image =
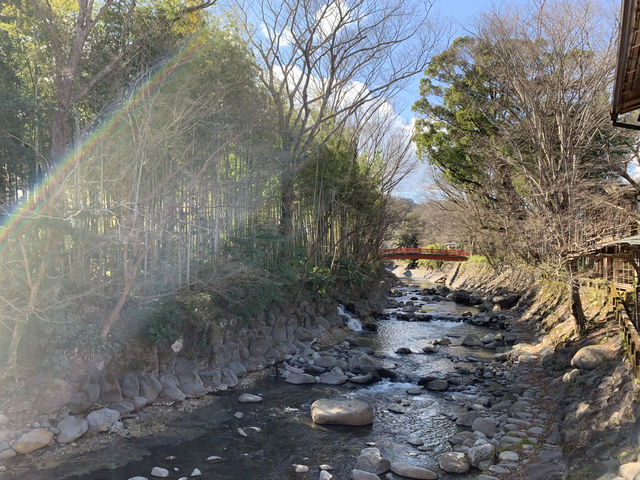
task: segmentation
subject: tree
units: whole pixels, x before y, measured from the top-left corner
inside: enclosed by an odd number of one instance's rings
[[[490,254],[510,255],[548,269],[552,273],[569,279],[571,305],[579,330],[583,329],[584,319],[578,293],[575,267],[567,255],[578,250],[604,224],[615,225],[622,212],[613,213],[606,206],[607,188],[620,182],[610,167],[612,146],[624,143],[609,123],[609,95],[614,67],[614,34],[616,30],[593,2],[537,1],[531,8],[488,14],[478,24],[474,35],[458,39],[429,65],[421,82],[421,98],[413,107],[422,117],[416,124],[415,138],[420,153],[439,170],[446,191],[484,250]]]
[[[440,30],[430,19],[430,3],[418,4],[396,0],[381,3],[364,0],[323,2],[318,0],[265,0],[252,5],[240,4],[240,10],[246,13],[242,23],[255,51],[261,70],[260,80],[269,94],[274,112],[280,152],[280,228],[282,236],[292,239],[294,234],[295,176],[309,158],[314,148],[319,148],[334,134],[341,131],[351,121],[350,134],[357,138],[360,129],[377,111],[417,73],[423,70],[430,55],[441,36]],[[257,26],[249,24],[253,18],[261,23]]]
[[[107,0],[97,3],[92,0],[77,0],[77,5],[53,3],[48,0],[37,0],[27,5],[34,10],[27,13],[36,19],[50,49],[53,62],[53,75],[56,104],[51,127],[51,159],[55,160],[61,157],[69,145],[71,137],[71,118],[78,115],[77,106],[89,94],[109,75],[123,66],[145,39],[158,30],[169,32],[168,28],[191,14],[198,12],[214,4],[214,0],[195,2],[187,1],[176,4],[157,2],[154,18],[158,25],[146,31],[137,30],[140,13],[149,11],[144,5],[139,6],[136,0]]]
[[[438,168],[445,182],[486,212],[481,216],[484,228],[502,232],[503,247],[529,261],[540,263],[553,259],[556,265],[562,263],[562,257],[585,239],[587,215],[594,214],[604,186],[614,179],[606,164],[606,148],[614,134],[608,120],[608,91],[613,70],[613,29],[606,25],[593,4],[556,1],[539,3],[532,10],[489,15],[481,22],[474,37],[459,38],[430,64],[421,83],[421,98],[413,107],[422,117],[416,124],[415,138],[420,154]],[[439,97],[442,102],[433,102],[433,96]]]

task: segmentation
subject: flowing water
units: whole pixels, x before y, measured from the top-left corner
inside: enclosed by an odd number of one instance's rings
[[[420,305],[435,317],[431,322],[410,322],[397,320],[394,309],[387,310],[388,319],[378,320],[378,332],[360,331],[356,333],[364,347],[370,347],[383,365],[394,370],[399,376],[399,381],[384,380],[375,384],[351,389],[346,386],[308,385],[290,385],[272,376],[260,381],[245,391],[264,394],[263,404],[238,404],[237,398],[241,391],[235,390],[216,397],[211,404],[195,412],[186,414],[160,434],[134,439],[117,439],[106,449],[64,459],[64,464],[19,476],[31,480],[58,479],[125,480],[136,475],[147,476],[154,466],[169,468],[171,480],[190,475],[195,466],[203,472],[202,479],[288,479],[317,478],[317,465],[331,464],[335,479],[349,478],[357,456],[367,442],[375,442],[383,457],[395,461],[405,461],[437,471],[437,457],[449,448],[445,439],[457,430],[451,416],[462,409],[454,399],[461,393],[423,391],[420,395],[407,395],[407,389],[416,387],[415,383],[421,375],[434,374],[443,377],[455,374],[454,364],[465,365],[468,354],[476,357],[489,356],[488,352],[455,345],[456,339],[469,333],[484,335],[487,329],[449,320],[468,308],[444,301]],[[375,423],[370,427],[319,426],[311,422],[309,411],[311,402],[321,397],[358,398],[374,407]],[[398,347],[405,346],[418,353],[429,340],[447,335],[455,341],[453,346],[440,349],[438,353],[401,355],[394,353]],[[401,287],[399,301],[405,301],[416,294],[418,287]],[[405,441],[410,437],[425,439],[425,451],[418,450]],[[304,464],[310,466],[310,473],[303,476],[294,472],[291,464]],[[409,401],[404,414],[392,413],[387,407]],[[213,455],[224,457],[221,463],[209,464],[204,460]],[[463,393],[474,394],[473,387],[464,387]],[[238,410],[245,414],[241,420],[233,416]],[[243,438],[237,431],[239,427],[249,435]],[[173,455],[176,460],[165,460]]]

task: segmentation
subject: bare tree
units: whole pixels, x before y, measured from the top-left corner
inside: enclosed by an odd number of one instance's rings
[[[367,116],[366,112],[373,112],[402,88],[417,73],[423,70],[442,34],[441,29],[431,19],[431,2],[419,3],[396,0],[381,2],[365,0],[265,0],[239,6],[245,16],[242,23],[262,69],[261,80],[272,99],[281,149],[281,167],[284,174],[281,184],[281,232],[286,238],[294,235],[294,176],[314,147],[322,144],[357,114]],[[249,23],[255,19],[260,23],[255,26]]]

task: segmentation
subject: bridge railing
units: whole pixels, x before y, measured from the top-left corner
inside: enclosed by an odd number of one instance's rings
[[[430,255],[460,257],[470,257],[470,252],[462,250],[446,249],[424,248],[393,248],[391,249],[385,249],[381,252],[383,256],[388,255]]]

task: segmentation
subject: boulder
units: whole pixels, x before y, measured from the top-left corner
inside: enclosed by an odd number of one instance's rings
[[[241,362],[237,361],[231,361],[228,366],[235,374],[238,378],[247,374],[247,370],[245,366]]]
[[[475,419],[472,423],[471,427],[472,431],[476,432],[480,432],[489,437],[493,437],[497,433],[498,429],[495,423],[490,419],[481,417]]]
[[[294,336],[295,340],[297,340],[301,342],[310,342],[314,340],[314,335],[312,331],[303,327],[300,327],[295,330]]]
[[[401,476],[413,479],[432,480],[438,480],[438,475],[433,471],[404,462],[394,462],[391,466],[391,471],[396,474]]]
[[[238,398],[238,402],[241,403],[258,403],[263,401],[263,397],[256,395],[248,393],[242,393]]]
[[[87,432],[89,427],[87,420],[81,417],[75,416],[67,416],[59,422],[57,427],[60,432],[57,437],[57,442],[63,444],[72,442],[79,438]]]
[[[463,338],[462,343],[463,346],[476,347],[482,346],[483,344],[481,340],[479,339],[477,335],[473,334],[468,334]]]
[[[357,374],[367,374],[369,373],[375,376],[377,375],[379,368],[379,364],[374,358],[367,354],[363,353],[364,354],[356,355],[352,356],[349,360],[349,370]]]
[[[510,294],[508,295],[502,295],[493,297],[492,302],[494,305],[498,305],[502,309],[510,309],[514,307],[518,302],[520,300],[520,296],[516,294]]]
[[[162,391],[159,397],[161,400],[176,401],[182,401],[186,399],[186,395],[178,388],[178,381],[174,376],[169,374],[165,374],[160,377],[160,381],[163,387]]]
[[[396,355],[397,354],[411,354],[412,352],[410,348],[408,347],[400,347],[395,350]]]
[[[155,401],[161,392],[163,387],[159,380],[155,375],[151,374],[146,374],[139,377],[140,385],[140,394],[144,397],[151,403]]]
[[[233,371],[229,368],[223,368],[221,371],[221,383],[227,385],[232,388],[238,385],[239,381],[237,377]]]
[[[390,470],[391,465],[389,461],[381,457],[379,448],[371,447],[362,450],[360,455],[357,459],[356,464],[357,469],[372,473],[379,475]]]
[[[54,435],[53,433],[42,428],[37,428],[21,435],[12,446],[13,450],[21,454],[26,454],[45,447],[50,444],[53,439]]]
[[[184,394],[188,398],[200,398],[206,394],[206,389],[200,377],[196,375],[196,380],[186,383],[182,384],[180,388]]]
[[[100,386],[92,381],[88,380],[81,384],[77,391],[73,394],[67,405],[72,414],[79,414],[84,412],[97,402],[100,397]]]
[[[354,426],[369,425],[373,423],[373,409],[363,401],[351,399],[318,399],[311,406],[311,416],[314,423],[321,424],[351,425]]]
[[[47,414],[51,414],[59,410],[72,399],[74,388],[70,383],[62,379],[54,379],[53,381],[43,387],[38,395],[35,406],[40,413]]]
[[[176,359],[174,370],[175,375],[178,380],[180,384],[195,382],[198,378],[197,367],[196,361],[193,359],[189,359],[181,356]]]
[[[121,391],[124,396],[131,398],[133,398],[140,395],[140,383],[137,375],[133,373],[127,373],[122,376],[121,382]]]
[[[430,390],[437,391],[444,391],[448,389],[449,385],[447,381],[447,380],[440,379],[436,379],[431,381],[426,384],[426,388]]]
[[[619,476],[626,480],[635,480],[640,473],[640,462],[629,462],[631,463],[626,463],[620,466],[618,472]]]
[[[108,408],[105,408],[92,412],[88,415],[86,419],[89,425],[89,429],[93,431],[97,431],[101,432],[108,431],[111,426],[120,419],[120,414],[118,411],[109,409]]]
[[[591,345],[579,349],[573,357],[571,361],[571,366],[579,369],[592,370],[601,365],[606,359],[607,345]]]
[[[328,372],[320,375],[319,378],[319,383],[323,384],[334,385],[340,385],[346,383],[347,377],[343,375],[338,374],[334,372]]]
[[[352,472],[351,476],[351,480],[380,480],[380,477],[376,474],[357,469],[353,469]]]
[[[128,401],[122,401],[124,402],[120,402],[109,405],[110,409],[118,411],[121,415],[121,416],[124,415],[128,414],[132,412],[136,409],[134,404]]]
[[[429,344],[422,347],[422,352],[430,354],[432,353],[436,353],[437,351],[437,350],[436,346]]]
[[[495,447],[489,443],[484,443],[472,447],[468,449],[467,455],[472,466],[481,470],[485,470],[494,463]]]
[[[464,473],[468,472],[470,468],[470,464],[468,458],[464,453],[456,452],[448,452],[441,455],[439,461],[439,465],[442,470],[448,473]]]
[[[120,385],[116,378],[111,372],[102,377],[100,383],[102,405],[106,404],[115,403],[121,402],[123,399],[121,390]]]
[[[303,373],[289,373],[285,378],[285,382],[293,384],[315,384],[316,382],[315,377],[309,374]]]

